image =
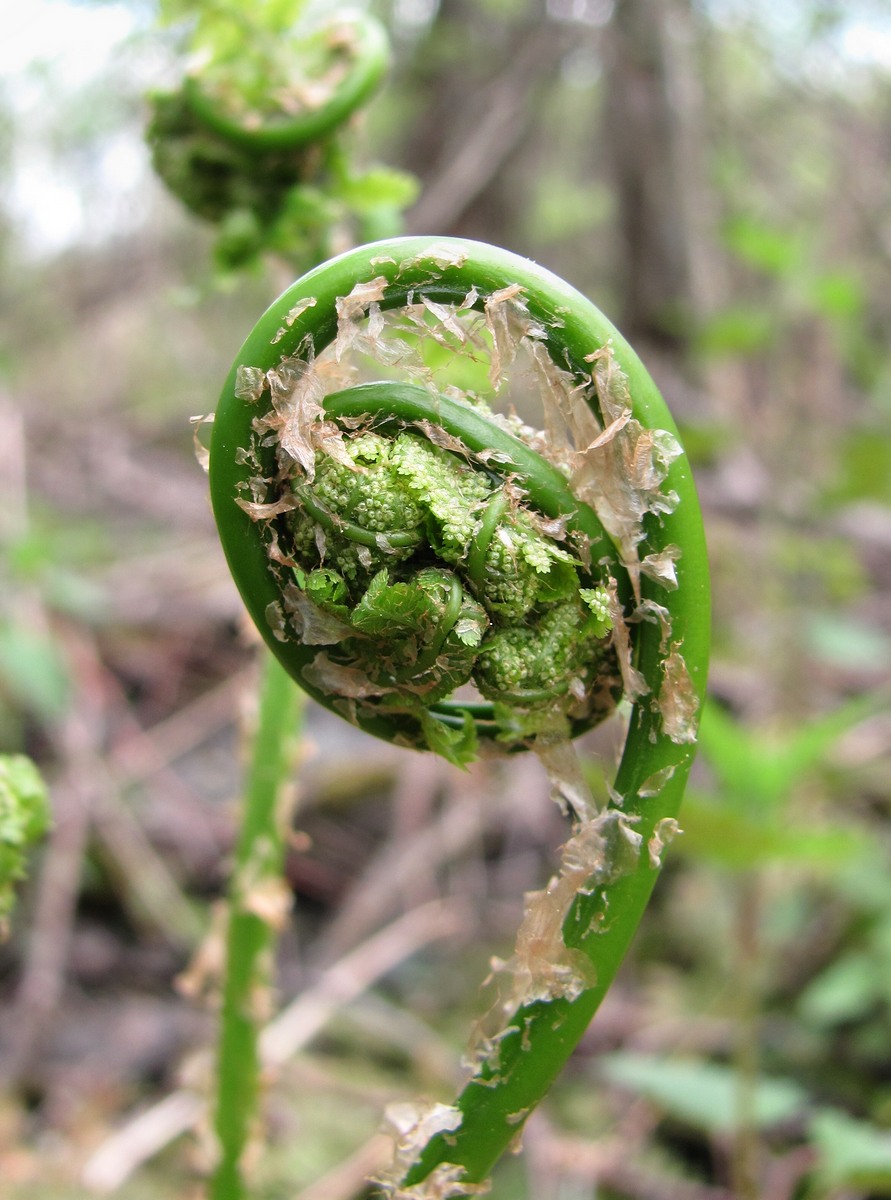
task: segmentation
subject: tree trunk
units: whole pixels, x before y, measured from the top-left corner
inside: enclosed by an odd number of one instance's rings
[[[703,169],[702,98],[695,67],[694,18],[689,0],[618,0],[608,34],[603,144],[611,169],[619,209],[618,220],[617,269],[623,295],[622,325],[630,338],[677,348],[688,322],[713,308],[719,286],[713,243],[714,221]]]

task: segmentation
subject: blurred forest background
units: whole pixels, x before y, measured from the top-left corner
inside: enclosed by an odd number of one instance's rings
[[[674,410],[697,472],[713,562],[716,646],[703,747],[677,840],[632,956],[571,1066],[494,1181],[495,1200],[713,1200],[891,1196],[891,718],[881,700],[891,661],[891,4],[872,0],[383,0],[372,5],[394,38],[394,72],[356,131],[361,156],[413,172],[422,184],[406,230],[480,237],[538,259],[589,295],[634,342]],[[55,819],[0,953],[0,1181],[7,1200],[198,1197],[207,1153],[199,1098],[215,1017],[193,957],[214,920],[236,829],[243,719],[255,682],[257,650],[218,546],[188,419],[210,411],[241,339],[290,277],[282,266],[222,280],[211,269],[212,232],[185,213],[153,177],[144,143],[145,94],[176,74],[179,30],[161,26],[151,0],[3,0],[0,62],[0,750],[31,753],[51,784]],[[292,1017],[268,1092],[269,1144],[256,1163],[256,1197],[349,1200],[387,1153],[378,1125],[385,1103],[424,1094],[450,1100],[491,954],[509,954],[525,891],[546,881],[566,829],[534,760],[481,765],[467,772],[374,742],[313,709],[300,773],[298,825],[287,863],[296,910],[280,946],[279,1002]]]

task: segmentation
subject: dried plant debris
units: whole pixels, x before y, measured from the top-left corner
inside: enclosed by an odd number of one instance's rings
[[[196,460],[201,468],[205,473],[209,473],[210,457],[209,448],[202,439],[202,435],[206,432],[206,427],[212,426],[216,414],[206,414],[196,415],[190,418],[193,431],[193,450]]]
[[[696,721],[699,704],[698,697],[684,659],[677,645],[672,645],[670,653],[663,665],[663,680],[658,699],[659,710],[661,714],[663,730],[671,740],[679,744],[689,744],[696,741],[697,725]]]
[[[510,960],[493,960],[493,976],[498,986],[498,998],[478,1028],[472,1042],[468,1064],[476,1073],[483,1067],[488,1075],[497,1072],[500,1042],[516,1028],[514,1014],[526,1004],[563,998],[573,1000],[597,982],[595,969],[586,953],[565,944],[565,929],[570,910],[578,895],[606,887],[639,868],[643,845],[642,835],[634,828],[638,820],[613,807],[577,824],[569,841],[563,846],[559,868],[544,889],[526,895],[524,915]]]
[[[665,817],[656,822],[652,836],[648,841],[648,851],[650,864],[653,869],[659,869],[662,864],[662,853],[667,845],[683,832],[676,818],[670,817]]]
[[[459,1109],[437,1102],[413,1101],[398,1101],[387,1106],[384,1122],[385,1129],[394,1139],[394,1156],[392,1166],[378,1182],[385,1183],[401,1180],[431,1138],[442,1133],[454,1133],[462,1124],[462,1115]]]
[[[440,1135],[449,1136],[461,1128],[462,1114],[458,1108],[435,1102],[416,1101],[392,1103],[385,1111],[385,1130],[392,1136],[394,1145],[393,1158],[390,1167],[373,1181],[390,1200],[449,1200],[453,1197],[487,1194],[489,1183],[476,1184],[465,1182],[463,1167],[453,1163],[440,1163],[424,1180],[408,1186],[402,1182],[431,1138]]]
[[[352,720],[398,715],[408,743],[432,749],[461,765],[478,754],[477,724],[459,708],[440,708],[455,692],[490,705],[496,741],[539,749],[549,761],[556,792],[577,816],[585,815],[585,789],[557,765],[559,743],[610,713],[623,693],[632,702],[648,693],[633,663],[634,621],[663,619],[666,648],[672,635],[665,608],[641,597],[641,575],[668,591],[676,587],[676,546],[639,557],[647,515],[672,512],[678,500],[664,482],[679,448],[670,433],[645,429],[633,416],[627,382],[608,345],[590,357],[590,374],[581,378],[555,363],[547,350],[547,329],[532,316],[519,284],[482,297],[474,289],[458,305],[432,300],[418,284],[400,309],[386,311],[388,279],[380,274],[337,300],[337,337],[321,354],[307,337],[271,371],[240,367],[237,394],[254,404],[267,392],[272,404],[255,419],[255,444],[242,450],[246,461],[260,463],[262,446],[276,445],[278,470],[271,479],[258,472],[240,505],[267,528],[270,556],[281,579],[282,600],[269,615],[276,637],[320,647],[304,672],[309,685],[339,699],[336,707]],[[620,601],[614,564],[596,561],[583,536],[537,510],[498,453],[473,452],[435,420],[438,395],[475,407],[558,467],[580,502],[593,508],[614,543],[616,561],[629,578],[634,604]],[[334,421],[324,410],[325,395],[382,372],[423,387],[431,397],[429,422],[377,429],[372,418]],[[681,743],[693,735],[696,699],[678,647],[673,645],[657,704],[668,736]],[[539,399],[540,429],[518,417],[514,403],[531,392]],[[426,254],[431,280],[455,259],[451,246]],[[281,339],[316,302],[310,297],[294,307],[273,341]],[[454,357],[469,364],[477,389],[457,387]],[[441,379],[430,344],[449,349],[449,373]],[[487,406],[498,395],[501,413]]]
[[[428,1176],[417,1184],[406,1186],[396,1184],[389,1186],[383,1185],[384,1194],[392,1200],[451,1200],[458,1197],[486,1195],[490,1190],[490,1184],[486,1182],[478,1184],[470,1183],[465,1180],[465,1171],[460,1165],[442,1162]]]

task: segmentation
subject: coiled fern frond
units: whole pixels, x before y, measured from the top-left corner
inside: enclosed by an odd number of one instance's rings
[[[557,877],[526,910],[497,1028],[481,1049],[475,1073],[455,1105],[418,1118],[387,1187],[397,1197],[470,1194],[557,1074],[602,999],[638,923],[671,835],[694,748],[708,652],[708,581],[701,519],[688,465],[664,402],[636,355],[606,318],[577,291],[531,262],[489,246],[451,239],[407,238],[360,247],[309,272],[259,320],[233,365],[217,410],[209,458],[214,511],[233,576],[264,639],[296,681],[324,705],[368,732],[464,764],[482,750],[534,750],[543,758],[575,822]],[[595,812],[569,746],[622,703],[628,730],[610,810]]]
[[[195,35],[198,64],[189,69],[177,87],[150,96],[151,117],[146,134],[156,172],[189,211],[219,228],[215,255],[218,266],[229,271],[252,263],[264,250],[276,253],[298,268],[327,256],[331,243],[366,224],[394,229],[397,212],[414,198],[416,186],[411,176],[381,168],[355,170],[345,139],[356,113],[370,101],[383,79],[391,59],[385,28],[367,12],[344,10],[321,22],[293,21],[293,3],[259,12],[252,8],[206,11]]]

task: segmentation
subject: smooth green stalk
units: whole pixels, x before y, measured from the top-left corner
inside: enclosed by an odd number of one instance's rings
[[[502,489],[494,492],[484,511],[471,545],[467,560],[467,572],[469,577],[477,586],[481,586],[484,579],[486,554],[497,526],[505,514],[508,504],[507,498]]]
[[[528,502],[547,517],[575,524],[589,541],[593,588],[579,589],[595,599],[592,620],[598,624],[598,569],[613,578],[640,685],[630,713],[624,753],[612,788],[616,803],[601,815],[581,812],[569,848],[582,856],[580,868],[566,856],[555,891],[572,889],[549,947],[563,982],[517,986],[498,1035],[456,1103],[455,1118],[414,1156],[402,1178],[386,1185],[396,1197],[456,1196],[485,1178],[565,1064],[608,989],[632,939],[658,874],[663,845],[670,840],[695,747],[697,711],[705,689],[709,639],[709,586],[702,521],[687,459],[680,452],[666,469],[661,502],[642,514],[633,536],[607,536],[597,512],[599,498],[580,504],[561,471],[478,411],[412,385],[375,383],[328,395],[323,406],[330,419],[368,418],[374,428],[437,427],[506,478],[518,481]],[[422,303],[487,312],[505,296],[518,296],[535,328],[535,345],[584,389],[600,425],[618,438],[629,418],[657,438],[677,433],[664,401],[637,356],[603,314],[571,287],[533,263],[492,247],[451,239],[413,238],[375,244],[346,254],[301,278],[260,320],[236,359],[219,403],[211,448],[211,490],[217,522],[233,575],[263,636],[294,678],[321,702],[377,736],[448,752],[442,728],[501,738],[511,749],[531,745],[545,758],[561,751],[538,731],[531,738],[518,712],[516,736],[510,740],[499,705],[437,699],[419,725],[414,715],[341,697],[307,673],[318,655],[317,642],[288,634],[280,539],[270,554],[270,526],[243,501],[274,500],[281,467],[267,423],[282,371],[305,371],[337,337],[347,297],[361,315]],[[467,555],[480,585],[480,561],[500,515],[489,486]],[[627,387],[627,412],[592,387],[592,374],[605,357]],[[644,558],[651,563],[676,559],[676,584],[656,570],[637,571]],[[504,690],[531,707],[541,698],[534,683]],[[575,735],[593,722],[580,721],[568,731]],[[544,690],[557,698],[559,681]]]
[[[210,1185],[211,1200],[241,1200],[246,1194],[242,1161],[257,1117],[259,1082],[258,1033],[264,1014],[264,999],[270,984],[271,965],[282,887],[287,807],[284,800],[299,733],[303,696],[273,655],[265,655],[257,716],[244,795],[244,810],[230,887],[229,914],[217,1068],[217,1100],[214,1121],[220,1156]]]

